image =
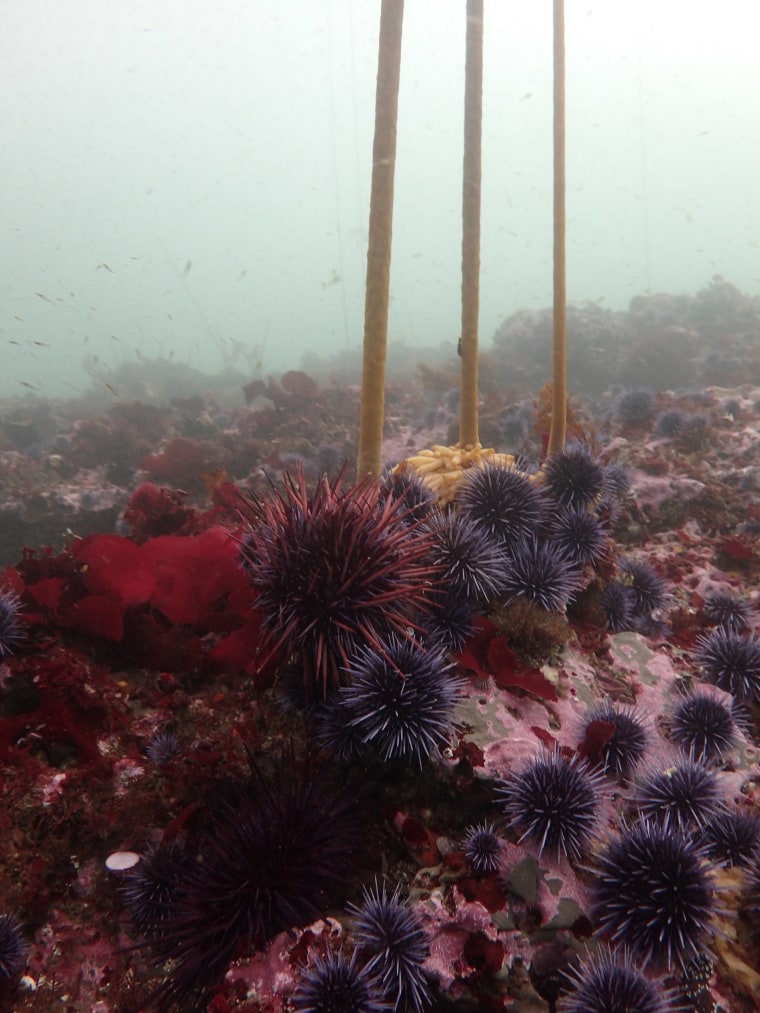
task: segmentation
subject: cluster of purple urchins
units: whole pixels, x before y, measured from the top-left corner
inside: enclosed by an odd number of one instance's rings
[[[694,978],[696,966],[708,940],[711,918],[719,910],[720,896],[714,873],[718,863],[751,866],[760,840],[757,816],[727,807],[715,763],[721,763],[735,747],[738,737],[735,715],[712,687],[702,687],[681,696],[668,713],[669,736],[682,753],[665,771],[649,770],[637,777],[632,795],[632,824],[623,827],[618,836],[606,844],[595,863],[592,916],[600,933],[614,944],[625,947],[636,961],[656,968],[681,968],[685,982]],[[760,647],[754,635],[742,632],[734,602],[716,602],[714,619],[723,623],[702,639],[698,658],[707,677],[741,704],[760,700]],[[612,705],[602,705],[590,717],[608,723],[612,732],[608,745],[613,748],[605,766],[626,777],[640,759],[643,730],[620,720]],[[705,991],[704,982],[687,986],[696,993]],[[620,769],[620,757],[628,769]]]
[[[457,498],[457,505],[461,518],[467,521],[493,549],[505,555],[502,580],[497,590],[499,599],[505,602],[526,601],[549,613],[560,613],[583,584],[583,568],[597,563],[607,549],[607,534],[598,510],[605,496],[613,495],[615,483],[607,484],[605,470],[585,445],[575,444],[547,458],[539,479],[515,467],[487,464],[467,472]]]
[[[715,756],[712,731],[701,725],[702,709],[685,707],[698,698],[696,694],[684,698],[673,713],[671,735],[687,752],[665,770],[647,770],[636,778],[632,798],[632,824],[623,826],[618,836],[607,842],[596,861],[594,871],[592,916],[600,933],[614,944],[624,947],[636,961],[649,966],[687,968],[703,949],[712,915],[717,910],[713,862],[744,851],[747,828],[736,826],[727,816],[718,774],[707,765],[708,756]],[[592,720],[606,722],[612,732],[604,768],[622,780],[628,779],[639,763],[647,740],[643,726],[633,711],[605,703],[592,712]],[[726,733],[721,723],[721,742]],[[709,702],[721,707],[716,699]]]
[[[614,981],[615,994],[636,996],[639,976],[627,953],[639,964],[661,968],[677,966],[685,970],[702,950],[716,906],[715,861],[751,862],[754,822],[729,816],[724,806],[717,774],[690,754],[663,772],[648,772],[638,777],[633,797],[633,822],[603,846],[594,862],[591,913],[599,933],[624,951],[619,963],[592,964],[582,974],[571,1002],[599,1001]],[[626,780],[641,760],[649,737],[635,710],[605,703],[589,713],[584,730],[584,748],[593,738],[604,744],[594,757],[595,769],[575,754],[568,759],[557,749],[540,753],[497,786],[497,795],[513,832],[542,852],[576,862],[588,855],[597,831],[603,774]],[[489,827],[473,828],[468,844],[477,856],[474,845]],[[484,845],[497,847],[486,835]],[[580,991],[580,980],[592,991]]]
[[[277,658],[301,669],[306,701],[314,704],[319,741],[345,759],[370,749],[385,759],[418,763],[447,741],[458,691],[445,652],[460,648],[472,630],[474,614],[498,602],[525,600],[548,612],[561,612],[583,581],[582,568],[599,560],[608,540],[595,508],[605,490],[604,471],[585,446],[576,446],[547,460],[543,488],[518,468],[486,465],[468,473],[456,506],[445,513],[431,499],[420,480],[403,473],[378,484],[365,482],[347,491],[323,478],[312,495],[307,491],[302,470],[285,480],[283,491],[253,502],[241,554],[255,592],[265,635],[262,663]]]
[[[386,885],[375,884],[373,888],[364,888],[362,905],[348,905],[354,917],[353,931],[355,948],[349,959],[342,950],[318,959],[302,972],[302,981],[292,997],[293,1006],[301,1013],[378,1013],[383,1010],[419,1013],[431,1004],[432,996],[422,966],[429,953],[429,947],[419,918],[409,903],[401,898],[399,886],[389,895]]]
[[[205,1010],[211,992],[219,984],[236,952],[264,946],[276,933],[312,922],[340,897],[359,841],[354,798],[332,786],[322,772],[304,768],[292,755],[282,757],[275,778],[266,778],[252,760],[248,781],[229,788],[208,817],[206,829],[192,842],[181,837],[148,851],[129,874],[123,892],[134,926],[158,967],[170,967],[165,978],[149,999],[159,1011],[179,1006],[184,1010]]]
[[[351,683],[351,662],[360,648],[382,653],[391,635],[425,647],[460,648],[472,628],[472,615],[495,602],[528,601],[548,612],[561,612],[583,582],[582,568],[596,563],[607,549],[607,534],[597,511],[603,499],[615,496],[621,484],[610,469],[610,479],[587,447],[577,444],[547,458],[540,479],[514,467],[489,464],[471,469],[465,476],[454,508],[447,512],[437,507],[418,478],[403,472],[381,484],[365,482],[343,491],[340,478],[332,485],[323,477],[313,494],[308,493],[302,469],[285,479],[283,490],[252,502],[240,551],[257,599],[266,641],[261,661],[299,657],[308,696]]]
[[[647,563],[625,559],[618,563],[618,579],[609,581],[602,591],[602,604],[609,628],[613,632],[636,630],[646,633],[653,627],[652,613],[665,607],[667,600],[666,588],[663,581]]]

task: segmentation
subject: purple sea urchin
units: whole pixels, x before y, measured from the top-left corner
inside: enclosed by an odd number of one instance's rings
[[[760,844],[760,819],[752,813],[731,809],[716,813],[706,824],[701,831],[701,839],[710,858],[717,862],[735,866],[747,866],[750,862],[753,853]]]
[[[662,608],[666,601],[666,589],[663,581],[648,564],[638,561],[628,559],[621,562],[620,567],[623,582],[630,590],[633,596],[633,609],[635,614],[642,615],[647,615],[656,609]]]
[[[365,967],[358,965],[356,951],[348,959],[342,951],[336,952],[328,951],[324,957],[318,957],[311,966],[302,970],[302,980],[291,998],[291,1002],[297,1013],[385,1013],[393,1008],[380,997],[373,980]]]
[[[0,592],[0,661],[4,657],[13,653],[23,639],[23,632],[20,618],[21,604],[17,595],[9,590]]]
[[[383,475],[383,493],[389,498],[402,501],[410,520],[414,522],[419,521],[436,514],[438,510],[435,496],[415,470],[410,468],[399,472],[392,470]]]
[[[546,514],[546,504],[541,492],[519,469],[492,464],[486,464],[467,471],[458,496],[458,501],[464,515],[468,516],[482,531],[498,544],[509,549],[537,533],[543,525]]]
[[[181,839],[175,839],[166,845],[151,848],[142,855],[138,864],[131,868],[125,878],[122,893],[136,932],[148,941],[160,938],[163,934],[165,925],[171,926],[176,915],[186,876],[195,863],[197,857],[188,851]]]
[[[552,542],[542,542],[533,537],[513,548],[504,582],[504,594],[508,602],[518,599],[529,601],[548,612],[555,613],[563,612],[569,600],[582,584],[582,576],[577,567],[558,545]]]
[[[686,419],[684,413],[678,410],[666,410],[657,417],[655,428],[655,435],[667,439],[671,439],[677,436],[684,426]]]
[[[500,846],[500,839],[496,832],[493,824],[483,821],[466,829],[463,844],[465,857],[476,874],[483,875],[494,872],[499,868]]]
[[[482,605],[497,597],[502,590],[508,561],[507,553],[466,515],[450,512],[435,514],[427,523],[426,528],[432,535],[431,557],[443,570],[442,578],[449,595],[454,598],[460,597],[470,605]]]
[[[145,747],[145,753],[149,760],[159,766],[168,763],[178,755],[179,749],[179,742],[176,735],[171,730],[165,730],[154,735]]]
[[[385,760],[400,760],[420,766],[433,750],[448,744],[454,708],[458,698],[460,682],[452,676],[453,666],[441,648],[427,647],[393,636],[376,648],[368,646],[359,650],[349,663],[350,684],[340,691],[341,707],[345,712],[347,722],[355,729],[363,744],[374,750]]]
[[[567,445],[564,450],[549,456],[544,463],[545,486],[555,503],[561,507],[568,507],[580,510],[590,508],[600,497],[604,488],[604,470],[586,445],[576,443]]]
[[[603,496],[617,500],[622,500],[631,491],[631,483],[630,476],[623,467],[617,464],[611,463],[603,466]]]
[[[614,731],[599,753],[604,773],[613,776],[619,781],[627,780],[644,755],[648,739],[643,723],[632,707],[605,701],[590,710],[584,723],[584,732],[587,732],[590,725],[596,721],[614,725]]]
[[[601,593],[601,604],[606,617],[609,630],[614,633],[618,633],[631,630],[635,623],[634,611],[635,605],[634,597],[631,590],[618,581],[613,580],[606,584]]]
[[[652,823],[659,823],[666,831],[676,829],[684,832],[704,825],[718,810],[722,801],[722,794],[716,773],[701,763],[686,759],[682,759],[663,771],[653,771],[642,776],[637,783],[635,793],[636,804],[643,818]]]
[[[745,889],[742,900],[742,906],[748,917],[752,933],[755,939],[760,939],[760,844],[752,852],[746,867]]]
[[[340,479],[332,486],[323,478],[312,496],[308,494],[302,468],[285,480],[283,492],[252,503],[250,527],[240,546],[250,581],[258,596],[257,603],[267,640],[261,664],[274,657],[300,656],[308,692],[318,685],[323,693],[345,681],[345,665],[358,644],[375,646],[391,632],[408,639],[419,610],[427,611],[430,589],[441,574],[428,557],[431,538],[409,523],[408,511],[402,499],[381,498],[379,485],[369,480],[343,492]]]
[[[708,680],[729,693],[739,702],[755,703],[760,701],[760,639],[753,634],[746,636],[723,627],[718,627],[706,636],[699,638],[698,645],[697,659]]]
[[[574,756],[567,761],[558,750],[542,752],[497,787],[497,794],[512,828],[519,834],[519,842],[527,840],[537,846],[539,855],[546,849],[574,860],[579,859],[592,839],[598,818],[600,776],[591,772],[586,763]]]
[[[618,402],[617,409],[620,420],[625,424],[634,424],[643,422],[651,418],[654,413],[654,399],[651,391],[646,388],[635,388],[624,392]]]
[[[474,607],[465,600],[448,592],[434,592],[431,596],[431,613],[425,617],[425,629],[421,639],[424,646],[436,647],[456,653],[461,650],[475,629],[474,614]]]
[[[671,718],[671,737],[685,753],[699,759],[712,760],[722,758],[731,752],[736,742],[736,730],[734,720],[730,710],[720,701],[705,692],[694,692],[684,697],[673,710]]]
[[[354,761],[362,755],[364,748],[360,731],[349,722],[346,707],[342,704],[338,691],[331,694],[314,713],[316,725],[315,737],[317,742],[335,757],[343,761]]]
[[[675,1010],[673,993],[663,982],[650,979],[644,973],[641,967],[634,963],[625,949],[614,953],[605,947],[583,959],[581,964],[569,972],[568,979],[571,983],[571,990],[562,1003],[562,1013],[667,1013]]]
[[[613,943],[628,947],[636,960],[654,967],[679,965],[683,967],[702,951],[711,916],[715,910],[715,884],[703,851],[690,838],[673,827],[669,829],[644,821],[622,832],[620,837],[609,842],[599,858],[592,913],[600,932],[610,937]]]
[[[0,913],[0,984],[11,981],[21,974],[26,962],[28,948],[23,936],[21,924],[15,916],[8,913]]]
[[[724,592],[716,591],[706,595],[703,607],[704,615],[711,623],[737,633],[747,630],[751,625],[753,618],[753,609],[749,602],[739,597]]]
[[[595,514],[570,508],[560,510],[552,528],[552,540],[575,565],[594,565],[603,556],[607,543],[607,536],[599,519]]]
[[[366,969],[378,982],[384,997],[392,1003],[394,1009],[418,1013],[431,1004],[432,996],[422,966],[430,951],[419,917],[408,903],[401,899],[399,886],[389,895],[385,884],[374,883],[374,887],[364,888],[362,906],[348,905],[349,910],[355,917],[354,930],[358,950],[367,960]]]

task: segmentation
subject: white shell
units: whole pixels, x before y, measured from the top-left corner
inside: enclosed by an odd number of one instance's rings
[[[123,871],[134,867],[140,860],[140,854],[130,851],[117,851],[112,853],[105,859],[105,867],[111,871]]]

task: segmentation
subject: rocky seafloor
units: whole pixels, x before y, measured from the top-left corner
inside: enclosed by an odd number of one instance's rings
[[[109,391],[75,403],[28,397],[9,400],[0,418],[0,589],[19,606],[15,636],[0,628],[0,920],[0,1009],[130,1012],[173,1008],[273,1012],[309,1008],[302,987],[327,953],[363,956],[356,909],[375,882],[397,887],[420,932],[420,995],[385,998],[400,1009],[537,1011],[575,1009],[565,971],[617,936],[599,904],[600,874],[611,846],[644,819],[647,779],[695,761],[712,781],[706,808],[671,814],[667,829],[687,842],[714,898],[671,960],[647,951],[624,918],[618,922],[620,950],[632,950],[667,1008],[744,1013],[757,1009],[760,943],[760,850],[732,863],[709,849],[707,826],[731,813],[760,818],[760,366],[760,325],[756,303],[717,282],[691,301],[657,296],[625,317],[588,307],[575,313],[575,326],[598,342],[601,317],[615,355],[601,356],[586,390],[578,378],[571,395],[570,439],[618,481],[614,498],[600,490],[587,508],[602,524],[604,545],[557,609],[526,608],[502,590],[480,600],[466,637],[445,655],[459,697],[443,738],[417,761],[332,748],[309,706],[295,703],[289,661],[304,666],[298,650],[262,654],[268,620],[257,582],[244,564],[249,527],[272,519],[249,504],[283,498],[282,474],[302,471],[307,489],[355,461],[359,389],[331,363],[220,387],[164,362],[149,373],[164,386],[147,392],[131,370],[101,378]],[[248,897],[249,921],[225,926],[216,899],[196,900],[212,858],[217,865],[207,891],[224,895],[224,861],[234,865],[231,822],[279,792],[299,812],[325,791],[324,819],[340,836],[345,798],[321,780],[342,785],[354,823],[342,854],[289,811],[290,826],[316,843],[308,869],[278,871],[284,891],[311,897],[294,925],[262,914]],[[645,749],[636,769],[595,775],[595,811],[579,850],[548,846],[499,799],[537,757],[555,756],[589,770],[601,763],[615,730],[599,707],[609,702],[640,725]],[[547,398],[524,330],[545,321],[517,315],[495,337],[482,390],[481,438],[535,475],[547,429]],[[417,363],[407,349],[387,391],[384,457],[390,466],[422,447],[457,441],[456,362]],[[689,693],[704,693],[732,715],[725,749],[689,759],[674,735],[674,712]],[[629,590],[637,564],[654,576],[658,594],[634,615],[619,618],[607,589],[615,583]],[[720,675],[705,656],[705,643],[725,628],[747,648],[738,673]],[[479,867],[467,845],[468,830],[485,822],[497,836],[493,867]],[[172,862],[135,904],[134,871],[174,848]],[[731,599],[743,618],[734,631],[714,604]],[[203,960],[210,966],[203,988],[177,986],[185,972],[203,977]],[[654,360],[640,338],[645,328],[660,336]],[[682,367],[682,380],[663,369],[665,353]]]

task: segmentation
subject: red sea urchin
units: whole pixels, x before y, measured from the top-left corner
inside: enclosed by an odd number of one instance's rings
[[[191,849],[177,845],[149,852],[125,882],[125,897],[135,923],[156,963],[171,968],[149,1001],[161,1011],[180,1006],[184,1011],[204,1009],[214,988],[218,985],[237,950],[247,951],[262,946],[278,932],[306,924],[323,914],[338,897],[351,866],[359,838],[355,799],[334,786],[321,771],[303,767],[293,756],[284,756],[273,779],[266,778],[251,759],[251,780],[231,787],[208,818],[209,828]]]
[[[431,590],[441,572],[428,556],[431,538],[412,523],[403,499],[381,495],[380,486],[370,479],[343,491],[340,476],[332,486],[324,477],[310,496],[301,467],[293,476],[286,476],[283,491],[253,501],[249,513],[250,526],[242,542],[242,556],[254,590],[266,638],[260,664],[297,654],[301,661],[307,693],[321,686],[322,692],[346,682],[345,665],[357,646],[376,646],[392,632],[407,640],[422,614],[430,609]]]

